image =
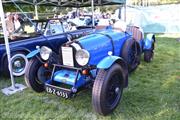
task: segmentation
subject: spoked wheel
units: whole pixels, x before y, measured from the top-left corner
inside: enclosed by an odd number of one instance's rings
[[[127,40],[123,47],[122,54],[122,56],[128,64],[128,71],[130,71],[130,72],[136,69],[137,67],[140,63],[141,52],[140,50],[139,43],[134,40]]]
[[[151,62],[152,61],[154,56],[155,42],[155,37],[154,39],[153,37],[154,41],[152,44],[151,49],[147,50],[144,51],[144,61],[147,62]]]
[[[28,60],[24,54],[15,54],[11,59],[12,65],[13,75],[16,76],[22,76],[24,74],[28,64]]]
[[[12,71],[14,76],[19,77],[17,76],[22,76],[24,74],[28,64],[28,59],[26,57],[26,53],[24,52],[15,52],[13,53],[12,54],[11,60],[12,66]],[[3,67],[3,72],[5,73],[3,73],[6,77],[10,75],[9,74],[8,61],[6,57],[3,62],[4,62]]]
[[[52,71],[49,67],[49,69],[44,67],[42,63],[36,58],[34,58],[30,60],[29,63],[28,67],[25,74],[25,78],[26,84],[34,90],[34,91],[39,92],[43,92],[45,90],[44,87],[44,83],[48,80],[50,79],[51,73]]]
[[[109,88],[107,89],[107,93],[106,97],[107,101],[106,102],[107,106],[111,107],[109,108],[111,109],[115,108],[117,103],[118,103],[122,93],[122,87],[120,82],[119,79],[120,76],[116,74],[117,75],[112,76],[112,77],[108,84],[109,84]],[[110,96],[112,97],[109,97]]]
[[[99,70],[96,78],[94,83],[92,95],[92,102],[94,110],[98,113],[104,115],[106,115],[112,112],[117,106],[120,101],[122,95],[123,89],[122,81],[126,78],[123,78],[123,71],[122,67],[118,64],[114,64],[110,69],[106,70],[101,69]]]
[[[134,42],[131,47],[129,51],[128,50],[129,57],[128,61],[130,64],[130,71],[135,70],[133,69],[137,69],[136,68],[140,63],[140,50],[139,52],[137,45],[139,44],[136,42]]]
[[[153,60],[154,52],[153,50],[148,50],[144,52],[144,61],[149,62],[151,62]]]

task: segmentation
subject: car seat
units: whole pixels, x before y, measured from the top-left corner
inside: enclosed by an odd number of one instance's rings
[[[139,28],[141,27],[133,26],[127,26],[127,27],[126,31],[129,32],[131,32],[133,37],[136,41],[139,41],[143,39],[143,31]]]

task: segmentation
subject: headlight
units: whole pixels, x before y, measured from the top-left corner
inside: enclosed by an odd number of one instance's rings
[[[49,48],[45,46],[42,46],[40,50],[40,55],[43,60],[48,60],[50,55],[52,52],[53,51]]]
[[[86,65],[88,63],[90,56],[89,57],[89,52],[83,49],[81,49],[76,52],[76,56],[75,57],[78,64],[82,66]]]

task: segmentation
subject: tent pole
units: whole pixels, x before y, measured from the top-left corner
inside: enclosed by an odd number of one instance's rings
[[[91,4],[92,14],[92,26],[94,27],[95,26],[94,19],[94,0],[91,0]]]
[[[35,7],[35,19],[38,19],[38,11],[37,7],[38,7],[36,3],[34,7]]]
[[[10,74],[12,86],[12,88],[15,88],[15,84],[13,75],[12,70],[11,58],[9,44],[8,38],[6,25],[5,20],[4,9],[3,11],[2,1],[0,0],[0,13],[2,14],[0,14],[2,25],[4,37],[6,50],[7,54],[8,61],[8,65]]]
[[[127,8],[126,3],[125,1],[124,10],[124,20],[126,23],[126,6]]]

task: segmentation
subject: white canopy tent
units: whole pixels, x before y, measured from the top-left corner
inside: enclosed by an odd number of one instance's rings
[[[64,7],[77,7],[75,8],[81,7],[85,7],[92,6],[92,10],[94,7],[95,6],[110,5],[125,4],[126,2],[126,0],[2,0],[2,3],[5,4],[12,4],[16,3],[17,4],[23,4],[30,5],[34,6],[35,14],[36,18],[38,18],[38,6],[47,6]]]

